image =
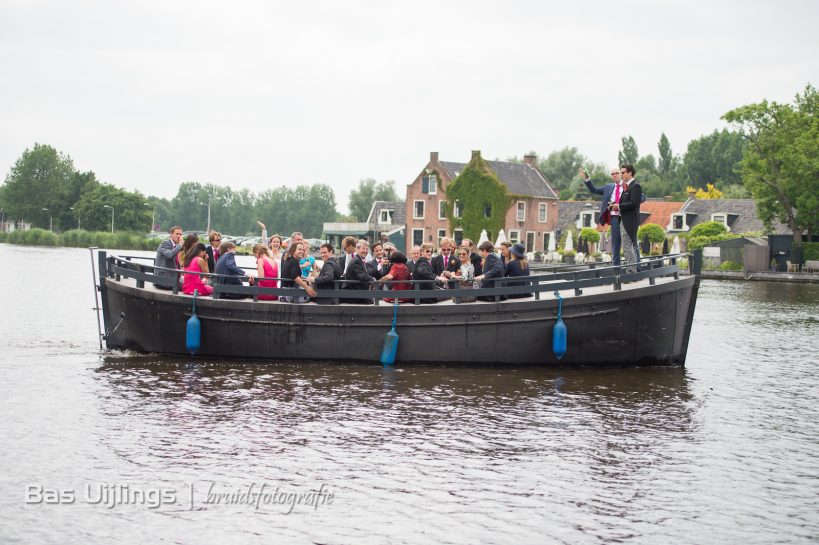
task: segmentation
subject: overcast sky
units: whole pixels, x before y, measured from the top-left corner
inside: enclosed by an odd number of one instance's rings
[[[244,2],[115,0],[61,1],[0,0],[0,169],[4,176],[26,148],[37,142],[49,144],[72,157],[78,170],[94,170],[99,180],[159,197],[172,197],[184,180],[261,190],[282,185],[325,183],[334,188],[341,211],[359,179],[395,180],[400,195],[427,162],[429,151],[438,151],[442,160],[466,162],[475,148],[491,159],[574,146],[593,161],[615,163],[622,135],[634,135],[641,153],[655,153],[661,131],[668,135],[675,153],[683,153],[689,140],[725,126],[718,118],[731,108],[764,99],[788,102],[809,83],[819,85],[819,1],[592,1],[574,2],[424,1]]]

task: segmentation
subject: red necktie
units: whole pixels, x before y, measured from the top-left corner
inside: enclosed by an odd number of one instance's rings
[[[615,203],[618,203],[619,205],[620,200],[622,184],[616,186],[615,197]]]
[[[446,269],[448,265],[448,256],[444,256],[444,268]]]

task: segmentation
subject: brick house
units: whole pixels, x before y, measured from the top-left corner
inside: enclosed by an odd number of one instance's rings
[[[508,239],[514,242],[522,241],[530,252],[543,251],[548,243],[548,236],[556,227],[558,212],[558,196],[543,173],[537,167],[537,156],[525,155],[523,163],[515,163],[496,161],[486,161],[488,166],[505,186],[512,199],[512,204],[506,212],[504,229]],[[439,161],[438,152],[431,152],[429,161],[414,180],[407,186],[406,199],[406,251],[423,242],[431,242],[437,249],[443,236],[453,237],[459,244],[464,235],[459,228],[452,232],[446,214],[446,187],[467,167],[466,163]],[[461,210],[457,201],[454,206],[455,216],[459,215]],[[494,241],[499,233],[488,233],[490,240]],[[480,151],[473,151],[473,158],[480,158]]]

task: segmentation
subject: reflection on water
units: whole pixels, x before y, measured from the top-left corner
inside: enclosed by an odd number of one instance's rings
[[[11,267],[0,268],[7,312],[0,337],[0,467],[0,542],[144,543],[136,528],[157,540],[178,543],[402,543],[799,542],[819,536],[819,483],[815,461],[819,455],[819,391],[816,379],[819,286],[713,282],[703,282],[686,368],[566,369],[420,366],[385,369],[378,365],[190,359],[128,354],[97,354],[87,252],[0,247],[3,263],[25,258],[34,272],[21,276]],[[127,485],[129,491],[157,489],[173,492],[176,501],[153,507],[122,502],[110,508],[85,501],[79,491],[85,487]],[[315,490],[333,496],[320,506],[213,502],[214,492],[258,492],[262,487],[295,497]],[[27,485],[78,489],[78,500],[69,506],[23,502]],[[34,292],[46,282],[56,283],[47,303],[32,304]],[[56,278],[42,276],[57,259],[66,273]]]

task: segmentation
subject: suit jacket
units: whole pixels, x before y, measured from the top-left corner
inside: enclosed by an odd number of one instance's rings
[[[432,258],[431,263],[433,269],[436,275],[440,276],[444,271],[455,272],[460,269],[460,262],[457,257],[451,256],[449,258],[448,264],[446,268],[444,268],[444,262],[443,255],[437,255]]]
[[[218,275],[225,275],[216,277],[216,283],[236,285],[242,285],[241,277],[245,276],[246,272],[235,264],[235,253],[229,252],[220,256],[215,266],[214,272]]]
[[[591,180],[584,180],[584,183],[591,193],[602,195],[601,205],[599,215],[600,221],[598,221],[601,225],[605,225],[611,222],[609,221],[603,221],[602,218],[608,218],[608,205],[614,192],[616,184],[612,183],[608,183],[601,187],[594,186]],[[641,195],[640,202],[644,202],[646,197],[642,193]],[[623,196],[622,193],[620,198],[622,203]]]
[[[495,287],[496,283],[488,279],[499,278],[504,277],[504,268],[499,257],[494,253],[489,253],[486,258],[485,268],[483,268],[484,282],[482,283],[482,287]]]
[[[406,264],[408,270],[411,275],[413,274],[415,268],[416,262],[415,260],[408,260]]]
[[[372,277],[377,280],[388,274],[389,268],[389,264],[385,267],[381,267],[379,263],[375,259],[365,263],[366,269],[368,273]]]
[[[426,257],[421,257],[416,262],[414,271],[412,275],[412,279],[421,281],[430,280],[427,282],[421,282],[414,285],[415,289],[421,289],[432,290],[436,288],[435,280],[437,276],[434,271],[430,262]]]
[[[342,279],[342,267],[336,259],[332,257],[326,261],[325,261],[318,276],[314,280],[315,287],[319,289],[333,289],[334,285],[334,281]]]
[[[172,240],[167,239],[160,244],[157,250],[155,260],[155,266],[170,269],[179,269],[175,258],[182,248],[181,244],[175,245]],[[171,271],[156,270],[154,274],[160,277],[165,277],[176,281],[178,274]]]
[[[215,271],[216,262],[221,255],[215,258],[214,255],[215,253],[218,254],[218,248],[213,248],[210,244],[206,248],[209,271]]]
[[[626,190],[621,197],[619,205],[620,210],[621,222],[626,232],[630,237],[635,245],[637,244],[637,232],[639,225],[639,219],[640,205],[643,195],[641,186],[636,179],[633,179]]]
[[[375,280],[367,271],[366,265],[359,255],[353,256],[353,258],[347,269],[345,277],[346,280],[355,281],[355,283],[349,283],[345,284],[344,288],[354,290],[364,290],[369,289],[369,284]]]

